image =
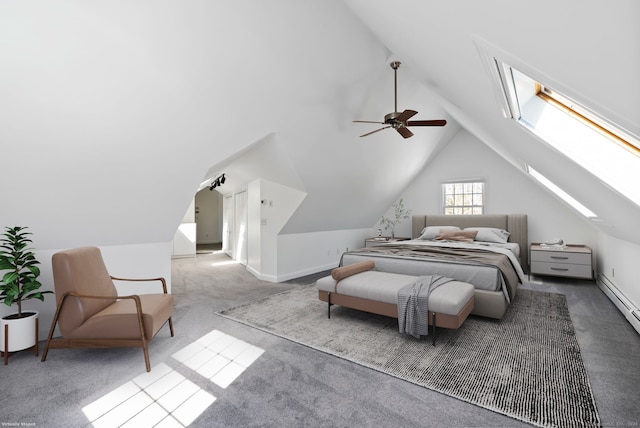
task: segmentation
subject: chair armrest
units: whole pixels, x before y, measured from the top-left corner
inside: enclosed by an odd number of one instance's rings
[[[108,299],[112,300],[125,299],[131,299],[135,301],[136,310],[136,314],[141,336],[144,339],[143,313],[142,308],[140,297],[138,295],[120,296],[111,296],[89,295],[85,295],[74,292],[68,292],[63,295],[57,308],[53,323],[51,329],[50,338],[53,331],[55,323],[57,323],[58,318],[63,305],[67,297],[85,298],[92,299]]]
[[[162,286],[164,294],[167,294],[167,289],[166,282],[165,278],[161,277],[155,278],[123,278],[111,276],[109,277],[113,280],[121,281],[138,282],[160,281],[162,284]]]
[[[131,299],[135,301],[136,307],[138,314],[142,314],[142,309],[140,297],[138,295],[116,296],[87,295],[81,294],[74,292],[66,292],[62,297],[60,301],[60,306],[61,308],[66,298],[70,296],[80,298],[110,300]]]

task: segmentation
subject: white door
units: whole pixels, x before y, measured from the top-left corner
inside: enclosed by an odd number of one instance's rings
[[[234,256],[231,258],[246,266],[247,262],[247,192],[245,191],[235,194],[235,218],[234,222],[235,228]]]

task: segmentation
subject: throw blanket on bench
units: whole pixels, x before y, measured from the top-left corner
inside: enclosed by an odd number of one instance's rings
[[[403,287],[398,292],[398,316],[399,332],[410,334],[419,339],[421,335],[428,335],[428,304],[430,293],[436,288],[453,280],[449,278],[438,275],[419,276],[414,283]]]

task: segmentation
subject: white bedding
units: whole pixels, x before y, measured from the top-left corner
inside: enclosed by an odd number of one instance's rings
[[[519,244],[510,242],[504,243],[480,242],[481,241],[467,242],[453,241],[431,240],[426,240],[415,239],[400,242],[404,244],[434,246],[456,248],[482,249],[506,255],[512,263],[521,282],[524,282],[524,273],[519,261],[520,253],[520,248]]]
[[[445,260],[418,260],[414,258],[398,257],[387,257],[374,254],[360,253],[351,254],[346,252],[342,258],[342,264],[346,265],[366,260],[375,260],[377,270],[417,276],[436,273],[460,281],[469,283],[478,289],[490,291],[502,291],[507,301],[510,301],[504,279],[498,268],[494,266],[471,264],[464,264],[457,262]],[[524,283],[524,274],[519,262],[519,244],[509,243],[504,244],[481,242],[465,243],[467,242],[435,241],[415,239],[406,241],[389,243],[380,245],[396,245],[401,244],[462,248],[482,249],[506,255],[512,263],[520,281]]]

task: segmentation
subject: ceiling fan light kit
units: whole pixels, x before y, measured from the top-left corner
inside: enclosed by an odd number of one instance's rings
[[[362,135],[359,137],[364,137],[392,127],[401,135],[405,138],[408,138],[415,135],[407,128],[411,126],[446,126],[446,120],[422,120],[410,121],[409,119],[416,115],[419,112],[407,109],[402,112],[398,112],[397,103],[397,70],[401,63],[398,61],[394,61],[389,64],[394,71],[394,111],[385,115],[383,122],[373,121],[354,120],[355,123],[372,123],[386,125],[380,128]]]

